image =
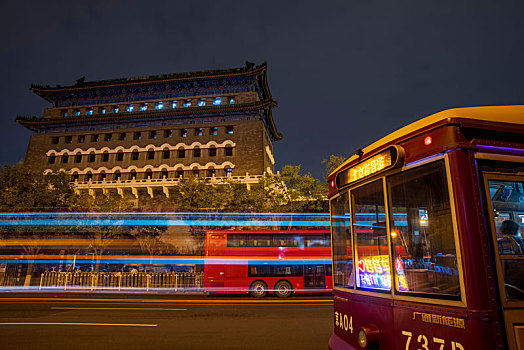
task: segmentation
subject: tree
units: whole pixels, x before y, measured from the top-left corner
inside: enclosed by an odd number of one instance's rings
[[[176,189],[176,194],[174,197],[175,204],[179,209],[186,210],[194,210],[202,208],[209,208],[216,204],[214,198],[215,190],[213,186],[207,184],[206,180],[196,177],[182,178]]]
[[[86,193],[79,195],[76,208],[82,211],[95,212],[124,212],[129,211],[133,209],[133,205],[130,200],[119,195],[113,192],[109,192],[105,194],[99,194],[94,198]]]
[[[68,175],[62,172],[51,173],[45,175],[27,167],[20,163],[14,166],[8,165],[1,168],[0,175],[0,210],[10,212],[45,211],[57,211],[55,210],[68,211],[75,210],[79,206],[78,198],[71,183]]]
[[[343,163],[346,159],[346,158],[336,155],[330,155],[329,159],[323,159],[321,163],[326,165],[325,173],[324,177],[326,182],[330,174]]]
[[[152,265],[152,259],[155,252],[158,249],[162,235],[167,229],[167,226],[155,226],[149,225],[147,226],[137,226],[131,228],[131,234],[136,240],[143,251],[147,252],[150,258],[149,268],[151,273],[153,272]]]

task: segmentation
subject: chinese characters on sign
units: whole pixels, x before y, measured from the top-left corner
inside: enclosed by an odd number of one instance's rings
[[[357,272],[358,278],[358,287],[377,289],[390,290],[391,286],[391,281],[389,259],[388,255],[379,255],[377,256],[370,256],[359,260]],[[408,286],[407,281],[403,269],[401,261],[397,258],[395,263],[397,287],[399,291],[408,291]]]
[[[353,182],[382,170],[387,167],[391,165],[391,155],[390,151],[386,151],[388,152],[383,152],[373,157],[350,169],[350,177],[349,182]]]

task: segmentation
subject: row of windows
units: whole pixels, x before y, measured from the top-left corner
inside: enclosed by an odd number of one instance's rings
[[[115,134],[111,133],[99,134],[81,135],[77,135],[76,138],[77,143],[85,143],[86,139],[90,142],[98,142],[102,140],[109,142],[113,140],[125,141],[129,134],[125,132]],[[161,132],[154,130],[147,132],[143,132],[137,131],[132,133],[132,140],[141,140],[143,136],[147,135],[149,139],[157,139],[161,135],[165,138],[172,138],[174,134],[174,130],[168,129]],[[73,136],[65,136],[63,137],[55,136],[51,138],[51,144],[59,144],[62,137],[64,143],[69,144],[73,143]],[[184,128],[175,130],[179,137],[187,137],[190,132],[190,129]],[[206,133],[211,136],[218,135],[219,127],[209,127]],[[195,128],[191,129],[194,136],[204,136],[204,128]],[[231,135],[235,132],[233,126],[226,126],[224,129],[224,134]]]
[[[249,235],[243,234],[229,234],[227,237],[227,246],[230,247],[301,247],[299,248],[308,247],[328,247],[331,245],[330,234],[290,234],[253,234]]]
[[[155,172],[148,170],[142,173],[138,173],[134,170],[127,173],[121,173],[119,170],[113,173],[109,173],[102,172],[98,174],[94,174],[90,172],[84,175],[80,175],[76,172],[72,174],[73,181],[111,181],[126,180],[149,179],[158,179],[181,178],[192,176],[198,177],[202,176],[213,177],[218,175],[228,177],[232,176],[233,169],[229,168],[225,168],[224,170],[217,174],[217,169],[212,168],[204,170],[200,169],[195,169],[187,171],[182,170],[178,170],[171,172],[165,169],[159,172]]]
[[[134,151],[130,153],[130,160],[137,161],[142,159],[150,160],[154,160],[160,157],[163,159],[171,159],[175,154],[177,158],[186,158],[190,150],[181,149],[174,151],[168,149],[160,151],[156,151],[152,150],[144,152]],[[97,156],[94,152],[86,155],[79,153],[72,156],[65,154],[58,157],[54,155],[48,156],[48,164],[55,164],[57,161],[57,157],[61,164],[66,164],[71,161],[74,163],[82,163],[83,159],[87,159],[87,162],[91,163],[96,161]],[[200,158],[203,154],[201,148],[196,148],[192,150],[192,158]],[[102,154],[98,154],[99,158],[102,162],[109,162],[110,155],[107,151]],[[207,149],[208,157],[217,157],[217,148],[212,147]],[[116,153],[113,161],[124,161],[124,152],[120,151]],[[224,149],[224,156],[233,156],[233,148],[227,145]],[[140,153],[145,154],[140,158]]]
[[[409,293],[420,296],[430,294],[453,299],[460,299],[460,291],[457,254],[456,252],[446,171],[442,160],[386,177],[387,178],[371,182],[345,192],[331,201],[331,213],[333,244],[334,285],[342,287],[387,292],[394,288],[395,293]],[[389,238],[386,217],[387,210],[389,221]],[[386,189],[387,201],[385,200],[384,189]]]
[[[73,116],[87,115],[125,112],[146,111],[150,108],[154,108],[156,110],[162,110],[169,107],[173,109],[182,107],[187,108],[193,106],[202,107],[208,105],[212,105],[216,106],[226,104],[235,104],[236,99],[233,95],[228,97],[221,97],[207,98],[176,100],[169,101],[167,102],[161,101],[154,103],[146,103],[121,105],[105,106],[97,107],[96,109],[89,107],[82,110],[78,108],[71,111],[68,109],[61,110],[61,117],[68,117],[71,112]]]

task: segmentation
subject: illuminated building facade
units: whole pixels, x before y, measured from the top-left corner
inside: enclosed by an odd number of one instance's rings
[[[32,85],[31,90],[52,104],[40,117],[17,117],[16,121],[34,132],[29,143],[24,164],[46,172],[62,170],[70,173],[78,191],[86,191],[93,196],[101,192],[115,191],[122,195],[131,194],[137,198],[142,194],[152,197],[159,195],[169,196],[170,189],[177,185],[181,178],[192,176],[205,177],[215,184],[231,178],[247,184],[254,183],[266,172],[274,173],[273,142],[282,138],[275,125],[271,109],[277,105],[271,95],[267,81],[267,64],[257,65],[246,62],[246,67],[221,70],[149,76],[87,82],[83,77],[71,86],[50,86]]]

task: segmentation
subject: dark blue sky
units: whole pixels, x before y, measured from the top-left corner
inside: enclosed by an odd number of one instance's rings
[[[347,156],[388,133],[424,116],[452,107],[501,104],[524,104],[524,0],[487,0],[313,1],[109,1],[15,1],[3,2],[0,24],[2,39],[0,60],[2,109],[0,165],[16,163],[24,158],[30,132],[14,122],[16,116],[40,115],[48,103],[29,91],[30,83],[71,85],[82,75],[89,80],[238,67],[243,66],[246,60],[259,64],[267,60],[270,90],[280,105],[274,111],[275,122],[284,139],[274,144],[278,170],[285,164],[302,165],[304,171],[321,178],[324,169],[320,161],[332,154]]]

